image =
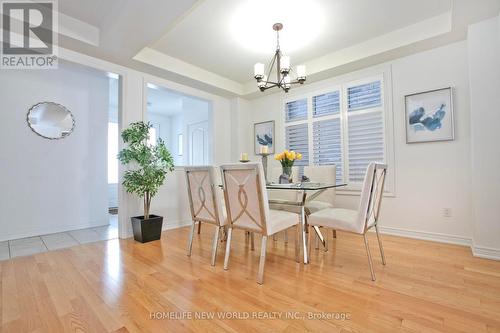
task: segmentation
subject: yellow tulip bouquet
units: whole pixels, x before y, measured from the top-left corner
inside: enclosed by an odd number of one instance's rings
[[[283,175],[289,176],[288,177],[289,182],[292,182],[291,176],[292,174],[292,168],[296,160],[301,160],[302,158],[302,154],[292,151],[291,151],[286,150],[282,152],[275,155],[275,160],[279,161],[282,167],[283,173]],[[282,182],[281,179],[282,178],[280,175],[280,183]]]

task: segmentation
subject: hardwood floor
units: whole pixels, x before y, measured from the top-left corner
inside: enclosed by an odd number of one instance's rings
[[[187,228],[165,232],[161,241],[142,244],[129,240],[113,240],[17,258],[1,262],[0,314],[1,332],[238,332],[500,332],[500,262],[473,258],[468,248],[383,235],[387,265],[382,267],[375,237],[371,233],[370,238],[377,282],[371,281],[362,237],[339,232],[336,241],[328,232],[330,249],[327,253],[312,249],[311,265],[305,266],[294,261],[293,232],[286,247],[281,237],[277,242],[269,241],[264,286],[256,284],[259,250],[251,251],[242,232],[235,232],[229,270],[223,271],[224,244],[220,246],[216,267],[210,267],[210,254],[213,231],[212,226],[203,226],[201,235],[196,235],[191,258],[186,257]],[[214,320],[188,319],[188,315],[215,316]],[[245,319],[246,316],[277,316],[281,314],[282,318]],[[225,319],[217,317],[233,313],[241,318]],[[301,317],[305,315],[320,316],[313,320]],[[256,250],[261,240],[256,236]],[[165,319],[168,315],[178,319]],[[343,320],[337,316],[348,316]]]

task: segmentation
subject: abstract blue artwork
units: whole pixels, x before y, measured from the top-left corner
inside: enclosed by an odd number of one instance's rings
[[[453,118],[452,97],[451,87],[415,94],[405,96],[406,118],[406,131],[407,143],[408,143],[453,140],[454,134]]]
[[[273,155],[274,151],[274,121],[268,121],[266,122],[258,123],[254,124],[254,136],[255,142],[254,146],[256,155],[260,153],[262,146],[268,147],[268,153]]]

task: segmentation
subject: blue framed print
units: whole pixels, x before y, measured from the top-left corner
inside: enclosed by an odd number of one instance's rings
[[[451,86],[446,88],[438,89],[405,96],[405,113],[406,135],[406,142],[411,143],[445,141],[454,140],[453,98]]]

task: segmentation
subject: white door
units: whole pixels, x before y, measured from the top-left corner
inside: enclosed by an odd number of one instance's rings
[[[189,161],[189,165],[208,165],[208,121],[198,123],[189,125],[188,128]]]

